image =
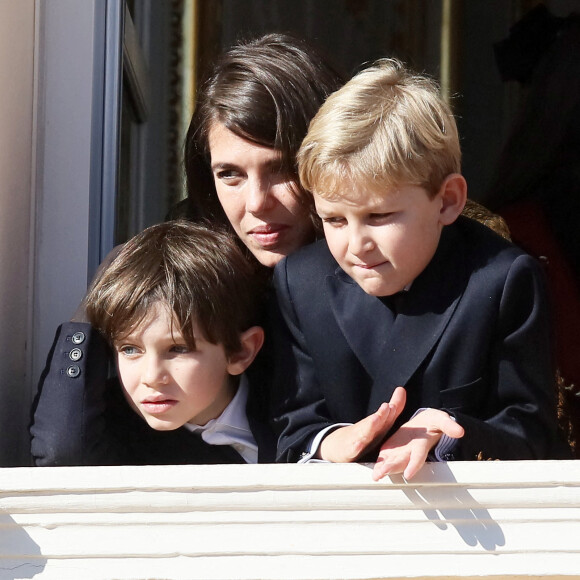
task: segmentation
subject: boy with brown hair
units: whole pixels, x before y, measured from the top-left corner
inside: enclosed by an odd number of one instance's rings
[[[260,290],[255,270],[230,235],[186,222],[168,222],[148,228],[130,240],[92,286],[86,298],[87,315],[92,326],[70,337],[70,351],[51,354],[62,361],[49,364],[35,411],[32,451],[38,465],[216,463],[272,461],[273,440],[259,409],[258,393],[250,390],[243,374],[259,352],[264,340],[264,330],[256,324]],[[93,341],[102,340],[95,331],[113,348],[118,376],[104,388],[103,370],[83,366],[83,351]],[[86,373],[85,380],[75,383],[76,378]]]
[[[298,155],[301,182],[313,195],[317,212],[323,223],[326,240],[289,255],[276,267],[274,281],[283,321],[276,332],[277,366],[275,423],[279,432],[279,460],[293,461],[317,458],[333,461],[375,460],[374,479],[400,472],[410,479],[429,456],[439,460],[550,458],[556,441],[556,417],[546,301],[542,271],[535,260],[482,225],[460,215],[466,201],[467,185],[460,171],[460,146],[455,121],[432,80],[412,73],[396,60],[385,59],[361,72],[328,98],[312,122]]]

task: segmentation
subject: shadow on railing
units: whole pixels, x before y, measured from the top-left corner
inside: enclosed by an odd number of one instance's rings
[[[501,528],[492,518],[488,510],[474,499],[465,487],[458,484],[447,464],[443,464],[439,470],[439,479],[457,484],[452,487],[446,486],[424,487],[405,486],[401,488],[413,505],[422,510],[428,520],[432,522],[441,530],[447,530],[449,526],[454,527],[459,535],[467,545],[472,546],[480,545],[484,550],[493,551],[500,547],[505,546],[505,537]],[[397,481],[394,476],[392,480]],[[448,471],[448,475],[443,472]]]

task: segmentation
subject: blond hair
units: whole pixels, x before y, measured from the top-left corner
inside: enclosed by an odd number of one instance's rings
[[[356,75],[344,86],[329,97],[312,121],[297,156],[300,180],[306,189],[324,197],[337,195],[345,181],[365,182],[378,188],[390,187],[407,183],[424,187],[431,195],[435,195],[444,179],[450,174],[460,172],[461,154],[456,124],[450,108],[440,97],[437,84],[427,77],[410,72],[399,60],[383,59]]]

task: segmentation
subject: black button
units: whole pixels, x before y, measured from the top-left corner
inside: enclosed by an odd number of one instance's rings
[[[78,377],[80,375],[81,371],[79,366],[76,365],[72,365],[67,368],[66,373],[69,377],[74,378]]]
[[[74,344],[79,344],[83,343],[85,339],[85,334],[80,331],[73,334],[71,339]]]
[[[69,353],[69,358],[73,361],[77,361],[81,359],[83,355],[83,352],[78,348],[73,348]]]

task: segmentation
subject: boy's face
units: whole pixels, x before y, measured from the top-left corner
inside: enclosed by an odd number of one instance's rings
[[[322,220],[325,234],[330,251],[343,270],[360,285],[365,292],[374,296],[389,296],[401,291],[423,271],[432,258],[438,245],[443,223],[441,219],[442,206],[441,193],[431,199],[424,188],[414,185],[401,185],[378,193],[357,183],[347,182],[340,197],[330,200],[314,195],[316,210]]]
[[[219,416],[233,398],[235,391],[228,374],[229,362],[222,345],[207,342],[195,328],[196,350],[191,350],[187,345],[174,321],[172,329],[172,314],[162,305],[157,303],[143,323],[131,334],[115,341],[118,372],[127,398],[134,409],[156,430],[174,430],[189,422],[202,425]]]

